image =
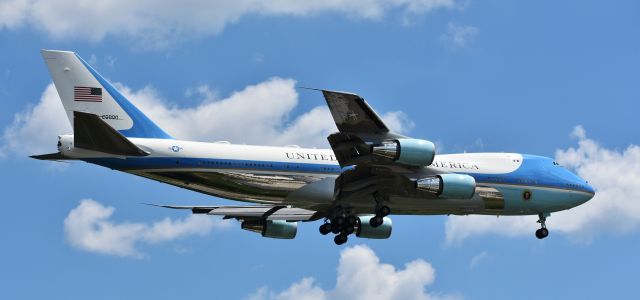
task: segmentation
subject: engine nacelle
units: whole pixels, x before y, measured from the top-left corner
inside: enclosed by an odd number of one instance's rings
[[[360,215],[358,218],[358,223],[355,235],[361,238],[376,239],[386,239],[390,237],[392,230],[392,222],[390,218],[386,217],[383,218],[383,222],[380,226],[376,227],[372,227],[369,222],[374,215]]]
[[[297,231],[297,226],[298,222],[288,222],[284,220],[248,220],[241,223],[241,228],[250,231],[260,233],[264,237],[282,239],[291,239],[295,238]]]
[[[434,176],[416,180],[416,189],[435,194],[441,197],[451,199],[468,199],[472,198],[475,192],[476,184],[475,179],[471,176],[463,174],[442,174]]]
[[[379,145],[372,146],[372,154],[390,159],[402,164],[414,166],[428,166],[433,162],[436,152],[434,143],[426,140],[416,139],[399,139],[391,141],[386,141]]]

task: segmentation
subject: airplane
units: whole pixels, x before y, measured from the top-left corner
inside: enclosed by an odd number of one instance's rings
[[[484,153],[436,154],[435,144],[431,141],[409,137],[393,132],[363,98],[355,94],[321,89],[338,131],[326,137],[332,149],[240,145],[223,142],[208,143],[175,139],[159,127],[76,53],[67,51],[41,50],[42,54],[73,129],[73,134],[58,135],[57,153],[30,156],[42,160],[78,160],[143,177],[208,195],[250,203],[245,205],[222,206],[210,205],[154,205],[167,208],[189,210],[194,214],[204,214],[239,220],[241,228],[269,238],[293,239],[296,235],[299,222],[320,221],[319,231],[323,235],[334,234],[334,244],[343,245],[352,234],[359,238],[386,239],[392,235],[391,215],[493,215],[497,216],[538,215],[539,228],[534,233],[539,240],[550,234],[545,222],[551,213],[572,208],[587,202],[595,195],[594,188],[586,181],[547,157],[514,153]]]

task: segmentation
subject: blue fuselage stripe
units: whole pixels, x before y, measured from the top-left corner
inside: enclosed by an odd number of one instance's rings
[[[153,157],[151,158],[129,158],[125,159],[111,158],[97,158],[85,159],[85,161],[110,168],[125,171],[151,171],[159,169],[215,169],[267,171],[334,175],[338,175],[344,171],[353,168],[353,166],[342,168],[336,164],[318,164],[287,162],[247,160],[199,158],[171,157]],[[594,191],[578,184],[573,184],[552,174],[532,174],[533,166],[524,165],[514,172],[503,174],[490,174],[457,172],[473,176],[477,183],[488,184],[505,184],[517,186],[550,188],[591,193]]]
[[[341,168],[338,164],[321,164],[299,163],[249,160],[218,159],[200,158],[162,157],[155,157],[153,158],[128,158],[124,160],[115,158],[97,158],[85,159],[85,161],[107,167],[124,171],[131,170],[175,169],[191,169],[195,168],[202,169],[247,169],[261,171],[279,171],[307,173],[326,173],[339,175],[344,170],[352,168],[350,167]]]

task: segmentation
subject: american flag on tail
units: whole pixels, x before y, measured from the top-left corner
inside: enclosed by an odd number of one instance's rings
[[[74,101],[95,102],[102,102],[102,88],[87,87],[83,87],[78,86],[74,87]]]

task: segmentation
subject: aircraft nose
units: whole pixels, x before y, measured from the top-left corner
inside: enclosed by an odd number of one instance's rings
[[[583,180],[578,184],[576,184],[576,185],[582,193],[581,192],[579,196],[578,202],[583,203],[584,203],[592,199],[595,195],[595,190],[587,181]]]
[[[585,187],[585,191],[591,194],[590,198],[586,200],[589,200],[595,196],[595,189],[587,182],[586,181],[584,185]]]

